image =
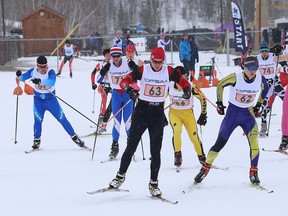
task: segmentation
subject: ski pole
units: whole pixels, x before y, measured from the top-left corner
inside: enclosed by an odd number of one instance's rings
[[[16,80],[17,86],[14,90],[13,95],[17,95],[16,100],[16,116],[15,120],[16,118],[15,123],[15,135],[14,144],[17,144],[17,136],[18,120],[18,113],[19,101],[18,103],[19,99],[19,95],[22,95],[23,91],[21,87],[19,85],[19,80],[17,76]]]
[[[142,153],[143,160],[147,160],[146,159],[144,155],[144,149],[143,145],[142,136],[140,140],[141,141],[141,145]]]
[[[98,135],[98,128],[96,125],[95,136],[93,147],[91,160],[93,160],[94,156],[95,149]],[[98,118],[97,125],[99,125],[100,116],[102,108],[102,98],[101,100],[100,109]]]
[[[116,113],[112,116],[110,118],[107,122],[107,124],[119,113],[133,100],[131,99],[129,99]]]
[[[72,106],[62,99],[53,93],[48,90],[48,91],[58,99],[64,103],[78,113],[91,122],[97,126],[99,126],[97,123],[92,120],[82,113]]]
[[[94,89],[93,100],[93,105],[92,112],[94,115],[95,111],[95,91]]]
[[[218,110],[220,109],[212,102],[212,101],[207,98],[205,94],[204,94],[200,88],[198,88],[199,92],[201,92],[206,100]]]
[[[18,119],[18,102],[19,98],[18,100],[19,97],[17,93],[16,102],[16,114],[15,129],[15,133],[14,144],[17,144],[17,133]]]
[[[98,124],[92,120],[82,113],[68,103],[56,95],[48,89],[46,89],[47,91],[61,101],[71,108],[78,113],[91,122],[97,126],[98,126]],[[32,86],[31,87],[32,89]]]
[[[203,143],[203,138],[202,129],[202,125],[200,125],[200,138]]]
[[[165,107],[164,110],[165,110],[170,107],[177,102],[175,100],[174,102]]]
[[[273,102],[271,105],[269,116],[267,131],[266,136],[267,134],[267,138],[269,136],[269,132],[271,120],[272,112]],[[273,91],[271,96],[273,96],[275,92],[275,84],[276,80],[275,78],[273,85]],[[278,67],[279,59],[279,53],[277,57],[276,67]],[[275,75],[276,77],[276,74]],[[268,104],[268,101],[267,102]]]

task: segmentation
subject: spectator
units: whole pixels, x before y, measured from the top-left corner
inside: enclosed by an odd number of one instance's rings
[[[190,81],[192,81],[194,76],[195,72],[195,64],[199,62],[199,59],[198,48],[196,44],[193,36],[188,36],[191,49],[191,58],[189,71],[192,71],[193,75],[193,78],[191,75],[190,77]]]
[[[116,47],[114,46],[119,47],[122,49],[123,40],[122,39],[122,31],[120,30],[116,32],[116,35],[114,39],[113,40],[113,47]]]
[[[169,44],[171,41],[172,37],[170,37],[170,38],[166,43],[165,40],[165,35],[166,34],[162,33],[160,34],[160,38],[157,42],[157,47],[159,47],[163,48],[164,52],[165,50],[165,46],[169,45]]]
[[[189,73],[191,62],[191,48],[190,44],[188,40],[188,35],[187,33],[183,33],[183,36],[181,40],[180,39],[179,47],[180,51],[179,56],[180,54],[180,60],[183,65],[185,69],[186,74],[184,76],[187,80],[189,77]]]

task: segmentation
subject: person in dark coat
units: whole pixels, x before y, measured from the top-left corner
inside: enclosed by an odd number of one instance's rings
[[[199,59],[198,48],[196,44],[193,36],[189,36],[188,39],[190,44],[191,50],[191,54],[190,67],[190,71],[193,71],[193,77],[191,76],[190,75],[190,80],[191,82],[194,76],[195,72],[195,64],[199,62]]]

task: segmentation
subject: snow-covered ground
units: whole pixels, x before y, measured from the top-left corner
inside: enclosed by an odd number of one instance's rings
[[[17,144],[14,144],[15,138],[16,98],[12,93],[16,86],[15,79],[15,73],[0,72],[0,97],[2,101],[0,108],[1,121],[0,172],[0,214],[6,216],[30,215],[35,216],[67,215],[72,216],[87,215],[135,215],[139,216],[156,215],[211,215],[215,216],[284,215],[287,204],[287,169],[288,161],[286,156],[276,153],[260,152],[259,169],[259,175],[262,185],[274,190],[272,194],[249,187],[249,180],[248,176],[250,164],[248,143],[240,128],[236,129],[225,147],[213,164],[220,167],[229,167],[228,171],[212,169],[199,188],[187,194],[181,194],[193,181],[200,168],[196,154],[185,130],[182,135],[183,143],[182,149],[183,163],[181,172],[177,173],[173,164],[174,158],[173,149],[171,141],[172,133],[170,126],[165,127],[162,154],[162,162],[159,177],[159,186],[166,198],[179,201],[178,206],[153,200],[149,198],[148,184],[150,171],[149,152],[149,138],[147,132],[143,136],[145,160],[143,160],[140,144],[135,155],[137,162],[132,162],[126,176],[126,181],[121,188],[130,189],[130,193],[107,193],[91,196],[85,192],[106,187],[110,181],[114,178],[119,167],[120,159],[126,145],[126,137],[123,125],[120,140],[120,152],[117,161],[104,163],[99,162],[107,159],[112,141],[111,136],[99,136],[96,145],[94,159],[91,161],[92,153],[78,148],[50,113],[46,113],[43,125],[42,144],[43,150],[28,155],[23,152],[30,149],[33,141],[33,97],[24,94],[19,97],[19,106]],[[97,121],[100,102],[100,95],[96,94],[95,114],[92,113],[93,107],[93,92],[91,88],[90,74],[97,62],[75,59],[73,66],[74,70],[73,80],[68,76],[68,64],[64,65],[63,78],[57,78],[56,89],[57,95],[72,106],[93,120]],[[277,98],[273,107],[273,112],[277,115],[272,117],[269,138],[259,139],[260,148],[274,149],[278,148],[281,137],[281,125],[282,102]],[[208,124],[202,128],[201,136],[206,154],[215,142],[220,124],[224,117],[218,115],[214,107],[208,102]],[[90,122],[65,104],[60,102],[64,112],[78,134],[82,135],[93,132]],[[216,62],[222,74],[218,73],[218,79],[240,69],[234,66],[226,67],[226,55],[216,55]],[[198,73],[199,65],[208,64],[215,53],[200,53],[200,62],[196,65]],[[216,102],[215,87],[202,90],[211,101]],[[83,138],[87,146],[93,147],[94,137]],[[51,68],[56,68],[56,57],[49,57],[48,61]],[[200,112],[200,101],[195,100],[195,112],[198,119]],[[180,65],[178,53],[174,53],[173,58],[175,65]],[[227,105],[229,88],[224,91],[225,98],[223,103]],[[35,62],[37,58],[22,58],[18,60]],[[149,58],[149,54],[144,53],[139,57],[144,60]],[[167,52],[167,62],[170,62],[171,53]],[[111,131],[112,123],[107,127]]]

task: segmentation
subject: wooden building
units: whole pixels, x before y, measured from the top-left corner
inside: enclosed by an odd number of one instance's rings
[[[57,38],[65,38],[65,17],[62,15],[43,6],[42,6],[37,9],[31,12],[22,18],[23,39],[35,39],[32,41],[24,41],[23,46],[24,44],[24,56],[48,55],[56,48],[57,44],[56,40],[50,40]],[[48,40],[42,40],[46,38]]]

